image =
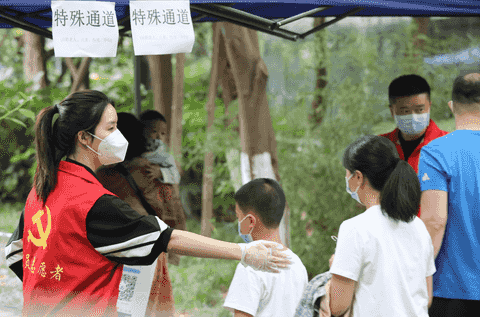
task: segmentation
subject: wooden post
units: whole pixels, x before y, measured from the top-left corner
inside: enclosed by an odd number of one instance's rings
[[[202,208],[201,231],[202,235],[210,237],[212,230],[212,224],[209,222],[213,215],[213,173],[214,155],[210,147],[211,147],[210,139],[212,134],[212,130],[215,117],[215,102],[218,84],[219,55],[220,45],[214,45],[212,58],[212,62],[210,82],[207,104],[206,103],[207,117],[207,150],[205,154],[203,178],[202,201]],[[219,43],[220,31],[217,23],[212,24],[213,32],[213,43]]]
[[[172,121],[170,133],[170,147],[173,151],[177,163],[177,167],[180,171],[180,159],[182,154],[181,150],[182,146],[182,134],[183,126],[182,128],[183,110],[184,86],[184,76],[185,54],[181,53],[176,55],[176,73],[173,88],[172,117]]]
[[[134,56],[134,107],[137,118],[139,118],[139,117],[141,113],[141,99],[142,99],[140,87],[141,83],[141,77],[142,73],[141,68],[141,56]]]

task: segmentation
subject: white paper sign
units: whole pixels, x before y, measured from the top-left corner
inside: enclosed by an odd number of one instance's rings
[[[182,53],[191,53],[195,39],[190,10],[190,4],[188,0],[159,0],[157,1],[130,1],[130,14],[134,51],[135,55],[156,55]]]
[[[147,307],[157,262],[157,259],[151,266],[130,266],[124,265],[123,273],[119,289],[119,295],[117,303],[118,317],[145,317]]]
[[[86,1],[51,1],[52,17],[52,29],[55,57],[116,57],[119,34],[114,2]]]

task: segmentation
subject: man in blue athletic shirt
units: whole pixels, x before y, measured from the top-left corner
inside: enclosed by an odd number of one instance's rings
[[[429,312],[430,317],[445,316],[458,316],[467,317],[480,315],[480,73],[474,73],[457,77],[453,84],[452,100],[448,104],[455,117],[456,131],[432,141],[421,149],[418,175],[420,180],[422,192],[421,207],[422,211],[421,216],[431,236],[434,247],[435,263],[437,271],[433,276],[434,299]]]

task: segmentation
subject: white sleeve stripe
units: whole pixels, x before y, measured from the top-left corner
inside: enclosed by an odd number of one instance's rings
[[[8,258],[16,253],[20,252],[18,251],[23,251],[23,239],[18,240],[14,241],[5,247],[5,257]]]
[[[137,237],[121,243],[96,248],[97,251],[103,255],[108,254],[115,252],[127,251],[131,251],[136,248],[143,248],[147,244],[151,243],[150,249],[153,245],[158,239],[160,235],[160,231],[156,231],[148,234]]]
[[[162,232],[169,228],[167,224],[164,223],[161,219],[156,216],[155,217],[156,219],[160,228],[160,232]]]
[[[11,256],[7,259],[6,260],[7,266],[10,267],[14,264],[23,260],[23,251],[21,251]]]
[[[155,241],[146,242],[142,244],[138,243],[134,243],[134,245],[120,250],[111,251],[107,253],[102,254],[107,255],[110,257],[125,257],[129,258],[134,257],[144,257],[149,256],[151,252],[154,245],[160,234],[153,240]],[[160,228],[160,232],[162,232],[169,228],[162,220],[157,217],[155,217],[157,221]],[[97,248],[98,251],[101,248]]]
[[[151,244],[143,246],[114,253],[110,253],[105,256],[112,257],[132,258],[135,257],[144,257],[149,256],[151,252],[154,245],[152,242]]]

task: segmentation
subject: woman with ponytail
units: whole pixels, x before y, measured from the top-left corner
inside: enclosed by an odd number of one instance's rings
[[[353,198],[366,207],[366,211],[359,215],[343,222],[340,227],[335,255],[330,259],[332,278],[330,288],[330,306],[333,316],[340,316],[352,306],[355,317],[398,316],[427,317],[432,298],[432,276],[435,271],[432,242],[424,223],[416,216],[420,201],[421,191],[417,175],[408,163],[400,159],[393,143],[384,137],[368,135],[358,139],[347,147],[343,156],[343,165],[346,170],[346,190]]]
[[[122,264],[135,265],[150,265],[163,251],[192,256],[241,260],[243,264],[265,271],[276,272],[290,263],[284,254],[275,249],[275,244],[262,244],[258,246],[242,245],[219,241],[184,231],[171,228],[155,215],[141,215],[120,199],[102,186],[94,171],[103,166],[123,162],[129,144],[117,127],[117,115],[113,101],[100,91],[82,91],[71,95],[57,105],[45,108],[38,115],[35,128],[36,155],[38,164],[33,187],[29,195],[18,226],[5,248],[7,264],[23,282],[23,316],[117,316],[116,307],[123,268]]]

